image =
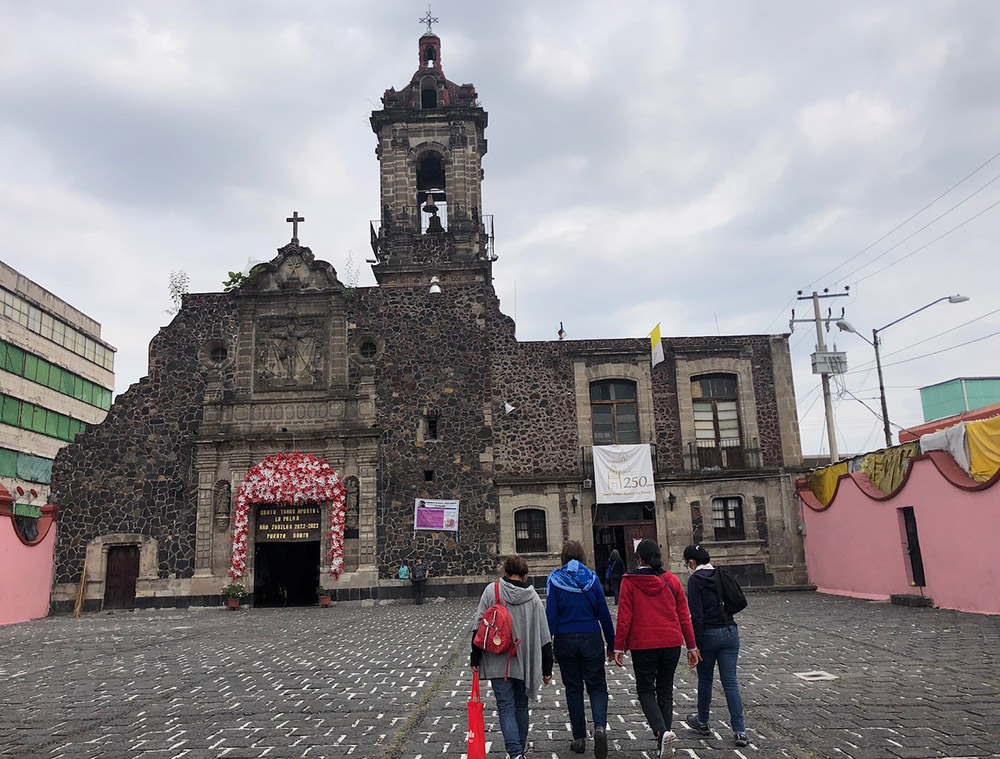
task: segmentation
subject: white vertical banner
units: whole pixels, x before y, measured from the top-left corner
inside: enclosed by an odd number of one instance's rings
[[[648,444],[628,445],[592,446],[593,455],[597,503],[648,502],[655,500],[655,494],[651,450]]]

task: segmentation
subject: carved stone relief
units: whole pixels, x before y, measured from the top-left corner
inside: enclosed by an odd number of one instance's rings
[[[255,369],[256,385],[258,389],[308,388],[322,385],[327,373],[327,329],[326,320],[320,317],[304,317],[293,314],[287,317],[273,317],[263,318],[257,323],[255,353]]]

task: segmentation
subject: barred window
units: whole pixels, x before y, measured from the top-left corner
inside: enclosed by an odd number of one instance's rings
[[[515,513],[515,548],[517,553],[540,553],[547,552],[546,513],[541,509],[524,509]]]

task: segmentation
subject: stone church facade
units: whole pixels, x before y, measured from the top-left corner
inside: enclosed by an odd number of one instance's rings
[[[330,576],[329,532],[322,528],[301,542],[273,540],[254,508],[250,515],[245,582],[259,604],[314,601],[317,582],[333,589],[336,599],[385,599],[408,594],[396,571],[419,554],[431,570],[430,596],[476,594],[507,553],[523,553],[539,578],[555,565],[564,540],[581,540],[600,569],[612,547],[630,556],[632,540],[649,536],[661,543],[668,566],[679,568],[684,545],[699,541],[752,584],[794,584],[806,579],[793,482],[801,458],[787,335],[663,338],[665,361],[652,368],[648,339],[519,342],[492,286],[495,262],[491,218],[482,213],[482,167],[487,119],[472,85],[451,83],[442,72],[440,38],[428,32],[419,40],[419,68],[406,88],[388,90],[371,118],[381,176],[380,221],[371,227],[376,287],[349,288],[296,237],[231,292],[186,295],[180,312],[149,344],[149,374],[116,399],[105,422],[88,430],[60,453],[54,465],[51,499],[59,508],[54,609],[71,606],[86,562],[85,607],[216,604],[230,568],[234,499],[249,471],[269,457],[301,450],[335,469],[347,491],[342,575]],[[650,445],[656,497],[644,503],[596,503],[592,449],[606,443]],[[414,530],[414,504],[419,498],[459,501],[458,530]],[[330,503],[319,503],[319,526],[329,523]]]

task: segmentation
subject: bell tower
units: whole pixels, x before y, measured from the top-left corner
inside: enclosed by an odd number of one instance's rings
[[[477,103],[477,92],[472,84],[457,85],[446,78],[443,71],[441,39],[429,29],[418,41],[418,67],[408,84],[400,90],[389,88],[382,97],[383,108],[372,113],[370,122],[377,139],[376,153],[380,164],[380,221],[372,225],[371,245],[377,262],[373,269],[381,284],[393,268],[418,266],[425,270],[450,264],[491,263],[494,258],[492,244],[492,219],[482,216],[482,158],[488,148],[484,135],[488,115]]]

